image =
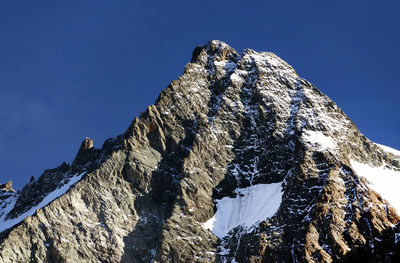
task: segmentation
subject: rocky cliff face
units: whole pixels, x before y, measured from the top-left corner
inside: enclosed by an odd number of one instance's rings
[[[91,140],[85,139],[73,163],[49,170],[36,180],[32,179],[20,192],[15,192],[9,183],[0,186],[0,262],[329,262],[363,260],[367,262],[400,261],[400,218],[395,209],[396,205],[384,189],[378,187],[380,182],[395,183],[400,176],[400,154],[389,152],[367,139],[333,101],[307,81],[299,77],[292,67],[272,53],[246,50],[241,55],[223,42],[211,41],[204,46],[195,48],[191,62],[187,64],[183,75],[173,82],[162,92],[154,105],[148,107],[147,111],[134,120],[123,135],[107,140],[101,149],[95,149]],[[378,183],[371,184],[375,177]]]

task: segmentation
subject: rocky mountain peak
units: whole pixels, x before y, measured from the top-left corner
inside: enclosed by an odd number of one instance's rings
[[[192,56],[191,63],[198,63],[204,65],[208,65],[208,58],[211,57],[216,61],[226,61],[224,60],[232,61],[236,61],[239,56],[237,52],[231,47],[222,41],[212,40],[205,45],[196,47],[193,51]]]
[[[400,154],[376,144],[367,139],[333,101],[306,80],[300,77],[291,66],[271,52],[257,52],[247,48],[241,55],[224,42],[214,40],[194,49],[191,62],[186,65],[184,74],[165,88],[155,102],[139,118],[135,118],[124,134],[107,140],[101,149],[94,148],[92,139],[85,138],[74,161],[46,171],[42,176],[25,186],[21,193],[7,195],[0,204],[0,241],[0,259],[7,261],[150,262],[321,262],[365,260],[382,261],[399,261],[400,241],[400,204],[394,189],[400,177]]]
[[[72,164],[73,167],[77,167],[79,169],[83,166],[87,165],[93,162],[98,156],[99,150],[94,148],[93,145],[93,140],[87,137],[82,141],[82,142],[77,154]]]
[[[81,144],[79,151],[82,152],[83,152],[87,150],[92,148],[93,146],[93,140],[87,137],[86,137]]]
[[[15,192],[15,191],[12,186],[12,181],[8,181],[7,183],[1,184],[0,185],[0,190],[6,192]]]

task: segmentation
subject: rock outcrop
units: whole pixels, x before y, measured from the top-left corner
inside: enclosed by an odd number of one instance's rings
[[[395,172],[400,171],[400,155],[386,151],[365,137],[335,103],[305,79],[300,78],[292,67],[272,53],[246,50],[240,55],[231,47],[220,41],[213,41],[194,49],[191,62],[186,65],[184,74],[162,91],[156,102],[130,124],[126,132],[117,137],[106,141],[101,149],[94,149],[92,140],[85,138],[72,165],[65,164],[47,171],[36,180],[31,181],[18,193],[13,191],[10,184],[0,186],[0,224],[4,223],[0,237],[0,262],[331,262],[344,261],[384,262],[400,260],[400,218],[392,204],[386,201],[354,167],[353,162],[379,167]],[[218,209],[229,209],[226,204],[235,203],[225,221],[217,213]],[[249,214],[260,215],[262,219],[246,218]],[[276,189],[264,193],[253,189]],[[217,226],[225,229],[217,232]]]
[[[15,192],[15,191],[12,186],[12,181],[8,181],[7,183],[1,184],[0,185],[0,191],[7,192]]]

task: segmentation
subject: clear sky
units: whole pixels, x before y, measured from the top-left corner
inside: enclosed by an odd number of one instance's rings
[[[1,1],[0,7],[0,183],[12,180],[16,189],[21,189],[33,174],[36,178],[46,169],[56,167],[64,161],[72,162],[82,140],[87,136],[94,139],[96,147],[100,147],[105,139],[123,133],[137,114],[154,102],[161,90],[183,73],[184,65],[189,62],[193,48],[213,39],[223,40],[240,53],[246,48],[262,51],[272,51],[293,66],[302,77],[307,79],[332,98],[350,117],[367,137],[376,142],[400,149],[399,129],[400,95],[399,83],[400,65],[399,1],[275,1],[97,1]]]

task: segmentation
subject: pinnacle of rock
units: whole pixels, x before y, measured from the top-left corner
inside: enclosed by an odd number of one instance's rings
[[[7,183],[1,184],[0,185],[0,190],[8,192],[15,192],[15,191],[12,186],[12,181],[8,181]]]
[[[82,151],[83,152],[87,150],[92,148],[93,146],[93,140],[87,137],[86,137],[81,144],[79,151]]]

